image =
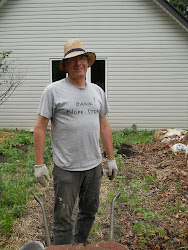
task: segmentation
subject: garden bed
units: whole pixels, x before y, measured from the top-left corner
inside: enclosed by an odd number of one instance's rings
[[[131,249],[175,249],[173,250],[187,249],[188,241],[188,212],[187,208],[188,196],[188,182],[187,162],[183,152],[174,155],[164,143],[156,142],[137,144],[125,143],[118,149],[121,154],[123,151],[123,156],[119,154],[117,160],[119,168],[118,175],[115,181],[109,181],[106,172],[106,157],[103,158],[104,171],[104,175],[102,183],[100,207],[89,238],[90,242],[109,240],[110,234],[110,203],[115,194],[121,193],[115,205],[114,241],[126,245]],[[4,237],[0,244],[0,249],[18,249],[27,242],[33,240],[38,240],[45,244],[46,240],[41,209],[31,195],[31,200],[27,207],[27,212],[25,216],[17,220],[14,224],[13,233],[11,237]],[[53,244],[52,221],[53,223],[53,184],[51,180],[46,188],[41,188],[41,197],[44,202],[48,220],[51,239]],[[188,138],[186,137],[180,142],[188,145]]]

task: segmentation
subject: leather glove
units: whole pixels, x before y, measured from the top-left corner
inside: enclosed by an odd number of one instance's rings
[[[117,167],[115,158],[114,160],[112,160],[108,159],[107,162],[108,160],[107,164],[108,170],[108,176],[109,180],[111,180],[115,178],[116,177],[118,168]]]
[[[39,165],[35,165],[35,170],[34,174],[37,179],[37,180],[44,188],[46,185],[46,183],[45,178],[48,182],[50,179],[50,178],[48,170],[45,164],[41,164]]]

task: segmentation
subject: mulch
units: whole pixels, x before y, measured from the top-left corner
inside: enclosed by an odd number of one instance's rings
[[[174,155],[166,144],[158,142],[151,142],[153,143],[139,145],[127,144],[123,145],[126,156],[123,164],[119,166],[118,175],[122,182],[121,189],[121,194],[115,206],[114,223],[114,241],[128,246],[129,249],[168,249],[173,250],[188,249],[188,215],[186,207],[188,203],[188,181],[187,160],[184,153],[180,152]],[[41,208],[31,195],[31,199],[27,206],[27,211],[26,215],[15,222],[12,236],[8,238],[5,237],[0,244],[0,249],[10,248],[11,249],[20,249],[21,246],[30,241],[40,241],[45,245],[46,239]],[[142,181],[145,177],[155,176],[157,180],[155,184],[148,185],[147,192],[140,190],[140,197],[145,197],[142,204],[145,209],[156,214],[160,212],[162,217],[154,218],[148,222],[154,231],[152,235],[148,235],[142,230],[138,234],[135,228],[136,223],[140,222],[147,222],[139,212],[134,212],[130,205],[129,201],[121,201],[121,197],[129,190],[134,180]],[[119,192],[118,186],[118,182],[109,181],[106,174],[106,158],[103,159],[104,171],[104,176],[102,181],[100,211],[97,215],[94,225],[99,225],[90,236],[89,241],[105,241],[110,239],[110,204],[107,200],[109,191]],[[51,240],[53,245],[53,234],[52,230],[53,216],[53,183],[51,179],[47,187],[41,188],[42,198],[44,202],[48,221]],[[188,135],[180,142],[188,146]],[[164,234],[155,231],[155,228],[159,228]],[[148,236],[148,240],[144,244],[144,237]]]

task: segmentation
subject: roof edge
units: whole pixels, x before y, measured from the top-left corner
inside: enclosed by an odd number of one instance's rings
[[[167,1],[165,0],[152,0],[163,9],[176,21],[188,32],[188,20],[179,12]]]
[[[1,0],[0,3],[0,8],[5,4],[7,0]]]

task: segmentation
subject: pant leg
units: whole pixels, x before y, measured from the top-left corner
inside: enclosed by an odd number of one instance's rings
[[[80,180],[81,180],[79,172],[72,172],[63,170],[60,168],[56,166],[55,165],[53,170],[54,184],[54,189],[55,193],[54,198],[55,198],[54,205],[54,226],[53,224],[54,241],[55,245],[58,245],[71,244],[72,240],[72,214],[74,206],[80,187]]]
[[[95,168],[88,171],[85,171],[85,177],[80,189],[79,198],[80,198],[79,205],[79,211],[77,215],[76,223],[75,224],[74,239],[74,243],[83,243],[87,241],[91,228],[95,218],[95,215],[98,209],[99,205],[99,196],[101,183],[101,179],[103,174],[102,169],[102,164],[101,164]]]

